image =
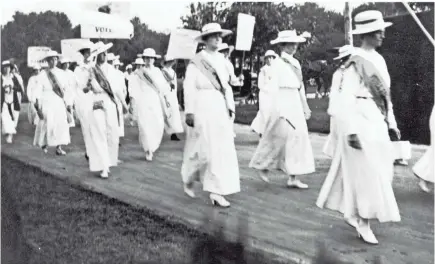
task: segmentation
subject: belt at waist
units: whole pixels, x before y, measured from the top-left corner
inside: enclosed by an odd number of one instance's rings
[[[284,89],[291,90],[289,89],[299,90],[300,87],[292,87],[284,86],[280,86],[279,89]]]
[[[356,96],[357,99],[372,99],[372,97],[364,96]]]

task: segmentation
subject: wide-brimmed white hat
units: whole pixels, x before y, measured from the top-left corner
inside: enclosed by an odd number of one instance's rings
[[[369,11],[364,11],[359,13],[355,15],[354,19],[355,29],[352,30],[352,34],[356,35],[361,34],[363,34],[385,29],[385,28],[390,26],[394,23],[384,21],[383,16],[381,12],[376,10],[367,10]]]
[[[202,28],[200,35],[195,38],[196,41],[201,42],[202,42],[203,37],[208,35],[213,34],[220,33],[222,37],[232,34],[232,30],[222,29],[219,23],[209,23],[205,25]]]
[[[163,56],[163,61],[166,62],[177,60],[171,56],[168,56],[167,54]]]
[[[113,45],[113,43],[104,44],[102,41],[98,41],[100,42],[95,43],[94,48],[94,52],[92,53],[99,54],[105,52],[110,49]]]
[[[145,57],[156,58],[161,58],[161,56],[156,54],[155,50],[151,48],[147,48],[147,50],[146,48],[142,54],[144,58]]]
[[[145,64],[142,58],[136,58],[135,62],[132,64],[139,65],[144,65]]]
[[[69,58],[65,56],[61,56],[60,59],[60,64],[69,63],[73,62],[74,61]]]
[[[4,66],[11,65],[12,63],[8,60],[6,60],[2,62],[1,65]]]
[[[296,30],[285,30],[278,33],[278,37],[270,42],[273,45],[280,43],[302,43],[306,41],[307,40],[303,37],[298,35],[297,34]]]
[[[126,69],[132,69],[133,68],[131,64],[128,64],[126,67]]]
[[[121,57],[118,55],[114,56],[116,55],[113,53],[108,53],[107,56],[107,60],[110,61],[114,61],[119,59]]]
[[[58,57],[59,59],[60,55],[57,51],[51,50],[47,52],[42,58],[42,60],[46,60],[47,58],[54,57]]]
[[[94,50],[95,46],[95,44],[90,41],[83,43],[78,50],[79,52],[85,49],[89,49],[92,52]]]
[[[264,56],[265,58],[269,57],[273,57],[276,58],[277,56],[277,54],[272,50],[267,50]]]
[[[124,64],[118,60],[120,59],[115,59],[113,63],[113,65],[117,65],[121,66]]]
[[[220,52],[225,50],[229,50],[230,48],[227,43],[221,43],[220,45],[219,43],[218,51]]]
[[[355,50],[355,48],[351,45],[344,45],[338,49],[339,55],[340,56],[335,57],[334,60],[338,60],[353,54]]]

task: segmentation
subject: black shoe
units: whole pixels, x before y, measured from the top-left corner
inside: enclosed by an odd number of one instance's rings
[[[174,141],[180,141],[180,139],[178,138],[176,134],[172,134],[171,136],[171,140]]]

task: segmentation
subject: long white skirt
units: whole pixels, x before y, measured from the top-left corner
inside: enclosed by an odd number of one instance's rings
[[[119,137],[124,137],[125,134],[124,121],[123,107],[122,104],[118,98],[116,98],[118,107],[118,110],[120,114],[119,131]]]
[[[167,134],[181,133],[184,131],[182,122],[181,118],[180,109],[177,97],[176,90],[172,90],[168,95],[168,99],[170,104],[171,115],[167,123],[169,124],[165,124],[165,130]]]
[[[70,135],[69,124],[68,124],[66,107],[63,99],[61,98],[52,91],[47,91],[42,95],[41,106],[42,112],[44,119],[39,121],[36,127],[34,141],[34,145],[43,146],[50,146],[68,145],[70,142]]]
[[[338,137],[336,125],[335,123],[336,121],[332,116],[330,119],[330,132],[323,148],[323,153],[329,157],[332,158],[334,157],[334,154],[336,150],[338,142]]]
[[[213,88],[208,90],[198,90],[197,95],[194,124],[194,128],[188,127],[186,131],[187,135],[183,157],[183,162],[181,170],[182,178],[183,182],[187,184],[196,181],[202,181],[204,191],[221,195],[227,195],[240,192],[240,179],[238,161],[234,141],[233,125],[228,112],[225,101],[221,93]]]
[[[345,218],[353,216],[359,216],[365,219],[376,219],[380,222],[397,222],[401,220],[399,211],[393,190],[392,183],[392,179],[394,172],[393,164],[394,158],[392,150],[393,148],[388,133],[388,128],[383,117],[372,100],[362,99],[357,102],[358,114],[353,117],[353,121],[357,125],[358,136],[361,142],[362,150],[358,150],[351,148],[348,144],[346,135],[339,131],[338,142],[330,170],[321,189],[316,205],[322,208],[326,208],[343,213]]]
[[[271,112],[273,108],[273,96],[269,93],[264,92],[260,91],[259,94],[259,110],[251,125],[251,129],[255,131],[255,132],[259,134],[263,134],[265,129],[266,123],[267,122]]]
[[[89,157],[89,152],[96,151],[92,144],[90,132],[90,120],[92,120],[93,110],[93,100],[92,96],[93,96],[91,92],[86,94],[82,93],[77,99],[76,97],[75,106],[75,113],[79,119],[80,125],[82,132],[85,145],[86,152]]]
[[[433,109],[430,118],[430,127],[431,137],[430,135],[431,144],[429,148],[416,164],[415,164],[413,168],[413,172],[419,177],[422,179],[433,183],[434,181],[435,167],[434,169],[435,151],[435,114]]]
[[[165,125],[162,107],[158,94],[151,88],[145,87],[141,92],[141,98],[134,98],[134,105],[135,113],[137,116],[137,120],[139,132],[139,142],[145,152],[149,151],[153,153],[158,149],[161,143],[164,131],[164,125]]]
[[[107,94],[103,93],[94,95],[94,101],[102,100],[104,105],[104,110],[99,109],[91,111],[93,112],[89,120],[90,136],[90,142],[91,146],[89,153],[88,151],[90,171],[101,171],[117,165],[118,160],[119,142],[119,126],[117,112],[117,107]],[[122,112],[120,116],[122,118]]]
[[[266,124],[266,128],[257,148],[249,165],[251,167],[260,170],[269,170],[278,169],[283,171],[289,175],[299,175],[311,173],[315,171],[315,166],[313,154],[307,126],[298,89],[280,89],[277,100],[277,106],[275,110],[271,112],[269,119]],[[289,121],[295,128],[295,129],[288,123]]]
[[[18,121],[19,113],[19,111],[15,111],[13,108],[13,103],[11,104],[12,112],[12,117],[9,111],[6,103],[3,103],[1,116],[2,114],[2,121],[1,119],[2,125],[2,134],[16,134],[16,129]]]
[[[39,118],[36,110],[34,106],[34,103],[30,102],[29,101],[28,108],[28,117],[29,123],[35,126],[36,126],[39,120]]]

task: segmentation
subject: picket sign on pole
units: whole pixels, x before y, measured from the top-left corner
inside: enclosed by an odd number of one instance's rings
[[[243,73],[244,62],[245,58],[245,51],[250,51],[251,49],[253,39],[253,35],[255,23],[255,17],[247,14],[241,13],[238,14],[237,31],[237,37],[236,42],[235,49],[243,51],[242,55],[241,68],[241,72]]]
[[[44,64],[43,59],[45,54],[46,55],[51,49],[52,48],[41,46],[30,46],[29,48],[28,46],[27,59],[27,63],[28,67],[43,66]]]
[[[111,39],[131,39],[134,35],[134,29],[133,25],[129,20],[117,15],[113,14],[107,14],[95,11],[80,10],[81,16],[79,23],[81,27],[81,38]]]
[[[169,57],[176,59],[191,59],[195,56],[198,44],[198,43],[195,39],[200,33],[199,31],[187,29],[175,29],[171,31],[170,36],[168,48],[166,55]]]
[[[407,10],[411,15],[417,24],[429,40],[434,47],[435,47],[435,42],[431,35],[430,34],[425,28],[415,13],[412,9],[406,2],[402,2],[405,7]]]

